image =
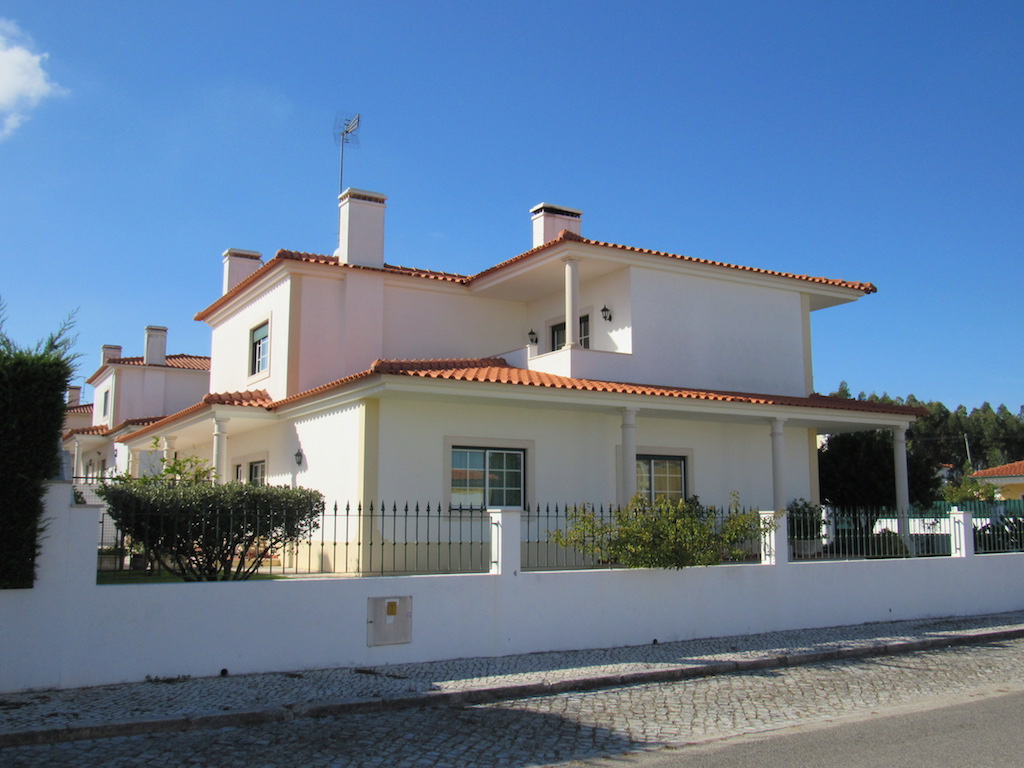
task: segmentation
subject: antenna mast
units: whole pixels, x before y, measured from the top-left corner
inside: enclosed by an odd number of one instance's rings
[[[340,147],[339,180],[339,195],[344,192],[343,178],[344,156],[344,151],[345,145],[352,142],[358,147],[358,142],[355,133],[360,124],[361,115],[357,113],[353,116],[346,118],[340,114],[336,115],[334,130],[335,143]]]

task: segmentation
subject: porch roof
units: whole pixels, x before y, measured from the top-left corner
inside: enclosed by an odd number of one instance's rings
[[[417,379],[524,387],[545,390],[573,391],[616,396],[638,396],[642,399],[689,401],[726,406],[733,404],[747,408],[771,407],[822,412],[819,418],[806,413],[806,420],[830,421],[823,411],[851,413],[855,424],[857,414],[867,417],[860,429],[872,429],[871,416],[885,417],[886,424],[896,420],[909,422],[926,413],[927,409],[833,397],[815,394],[806,397],[696,389],[573,378],[510,366],[502,357],[473,359],[411,360],[377,360],[369,369],[276,401],[271,400],[266,391],[211,393],[192,406],[119,438],[121,442],[134,441],[172,427],[206,418],[206,410],[233,411],[236,418],[251,409],[264,415],[340,393],[374,377],[402,377]]]

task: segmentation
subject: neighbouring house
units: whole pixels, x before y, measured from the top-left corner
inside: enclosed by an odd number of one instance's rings
[[[128,470],[129,452],[123,448],[118,450],[117,439],[149,424],[156,422],[194,402],[209,391],[210,357],[187,354],[166,355],[167,328],[158,325],[145,328],[144,355],[124,358],[121,346],[107,345],[103,347],[100,367],[87,381],[94,389],[94,403],[80,406],[80,387],[70,387],[62,448],[72,456],[72,476],[80,480],[88,481]],[[139,451],[148,461],[153,450]]]
[[[69,386],[66,393],[66,406],[62,434],[65,434],[71,430],[92,426],[92,415],[93,411],[92,403],[81,403],[81,386]]]
[[[532,209],[533,247],[474,275],[464,275],[392,265],[384,261],[385,195],[349,188],[340,197],[340,243],[332,256],[280,250],[266,262],[258,252],[229,250],[223,254],[223,294],[195,316],[213,329],[209,392],[175,413],[116,438],[134,455],[141,455],[154,441],[211,459],[220,479],[307,486],[321,490],[330,505],[376,500],[519,508],[540,503],[624,502],[635,494],[698,495],[706,502],[725,505],[734,491],[746,506],[780,510],[795,498],[818,499],[816,441],[818,434],[884,428],[894,432],[897,499],[909,507],[904,434],[919,409],[823,396],[812,392],[811,315],[875,292],[873,284],[741,266],[584,238],[581,211],[543,203]]]
[[[974,472],[971,476],[980,481],[998,487],[997,494],[998,498],[1002,500],[1024,499],[1024,460],[1014,462]]]

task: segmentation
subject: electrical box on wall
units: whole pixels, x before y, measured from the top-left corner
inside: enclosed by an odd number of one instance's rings
[[[412,634],[412,596],[401,596],[397,597],[368,597],[367,638],[367,646],[373,646],[410,643]]]

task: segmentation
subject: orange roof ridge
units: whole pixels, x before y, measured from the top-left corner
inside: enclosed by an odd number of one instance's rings
[[[470,282],[528,258],[535,254],[568,241],[578,242],[583,244],[672,259],[692,263],[725,268],[765,275],[853,289],[869,294],[877,292],[876,286],[868,282],[851,281],[771,270],[688,256],[661,251],[630,246],[590,239],[567,230],[562,230],[557,237],[550,241],[469,277]]]
[[[386,373],[410,371],[422,371],[443,370],[457,368],[509,367],[504,358],[498,357],[491,358],[481,358],[423,359],[411,359],[401,360],[379,359],[374,361],[369,371],[375,373]]]
[[[225,393],[209,393],[203,397],[201,403],[215,405],[268,406],[273,402],[266,390],[255,390],[253,391],[240,391]]]
[[[169,367],[196,370],[209,370],[211,357],[184,353],[165,355],[165,364],[156,367]],[[146,365],[143,356],[130,356],[128,357],[112,358],[107,360],[104,364],[141,365]]]

